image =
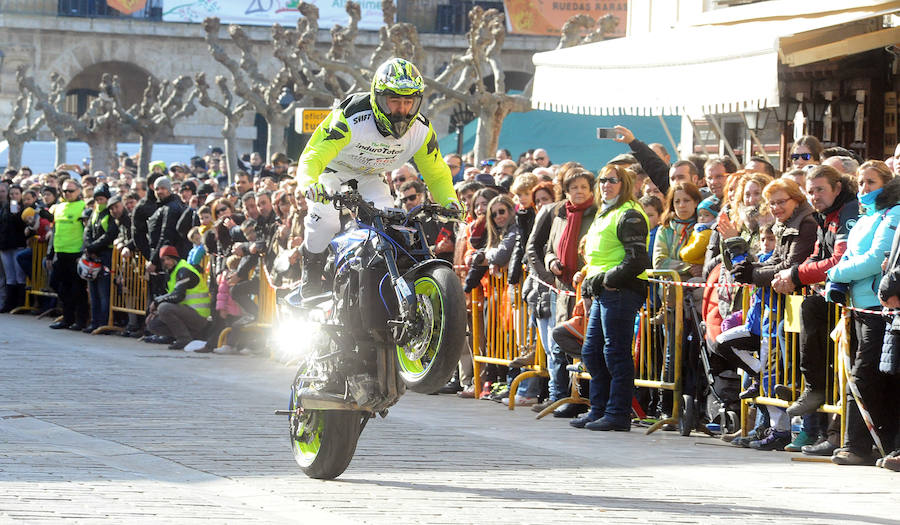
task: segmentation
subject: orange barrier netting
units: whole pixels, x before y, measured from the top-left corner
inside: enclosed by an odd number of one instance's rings
[[[37,297],[50,297],[57,298],[57,293],[51,290],[49,282],[49,271],[44,265],[44,261],[50,244],[46,241],[40,241],[37,237],[33,237],[28,241],[32,251],[31,271],[30,275],[26,276],[26,287],[25,304],[12,310],[11,313],[15,314],[28,311],[36,311],[39,309],[37,305]]]

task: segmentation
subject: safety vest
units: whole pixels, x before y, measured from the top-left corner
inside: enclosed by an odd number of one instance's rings
[[[85,206],[85,200],[79,200],[72,202],[65,202],[57,203],[54,208],[54,230],[53,243],[54,251],[58,253],[81,253],[83,246],[83,242],[84,226],[81,220]]]
[[[195,310],[200,316],[205,318],[210,315],[210,298],[207,285],[202,276],[195,268],[181,258],[169,274],[168,286],[167,290],[169,294],[174,291],[178,273],[180,269],[186,268],[197,276],[199,281],[198,285],[186,291],[185,297],[179,304],[187,305]]]
[[[632,200],[623,204],[614,210],[603,216],[599,210],[585,238],[586,242],[585,248],[587,269],[586,277],[606,272],[621,264],[625,256],[625,250],[617,234],[617,228],[621,218],[628,210],[634,209],[640,212],[642,216],[646,217],[640,205]],[[636,277],[646,280],[647,276],[645,271]]]

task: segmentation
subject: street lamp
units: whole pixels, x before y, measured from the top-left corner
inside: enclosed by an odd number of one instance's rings
[[[792,97],[782,97],[778,106],[772,109],[778,122],[784,124],[794,119],[794,117],[801,103]]]
[[[842,123],[846,123],[853,122],[858,106],[856,99],[851,97],[852,98],[845,98],[837,102],[839,117]]]
[[[748,128],[758,132],[761,129],[765,129],[770,111],[768,108],[763,108],[757,111],[746,111],[742,112]]]
[[[826,111],[830,103],[824,96],[818,95],[813,99],[809,105],[811,112],[808,116],[812,121],[818,122],[822,122]]]

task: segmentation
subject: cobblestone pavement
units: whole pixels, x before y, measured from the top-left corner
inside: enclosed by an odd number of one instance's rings
[[[384,420],[371,421],[362,436],[353,463],[338,481],[308,480],[294,464],[288,444],[286,419],[273,416],[273,409],[286,408],[292,369],[259,357],[188,354],[117,337],[52,331],[35,318],[2,315],[0,327],[0,523],[53,521],[135,523],[253,522],[340,523],[742,523],[898,523],[900,519],[900,474],[871,467],[847,467],[791,461],[792,454],[735,449],[709,437],[684,438],[668,433],[595,433],[573,429],[560,419],[534,420],[531,410],[508,411],[498,403],[408,393]]]

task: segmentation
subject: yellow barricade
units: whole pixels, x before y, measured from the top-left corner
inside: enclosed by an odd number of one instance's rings
[[[135,253],[129,258],[124,257],[118,248],[114,248],[112,258],[110,292],[110,306],[107,324],[96,329],[93,333],[98,334],[110,331],[121,331],[124,329],[114,324],[114,312],[121,312],[145,316],[147,307],[149,279],[146,273],[146,260],[141,253]]]
[[[475,380],[476,400],[481,394],[481,383],[478,379],[483,365],[490,364],[508,366],[512,360],[531,351],[535,352],[534,364],[522,368],[522,372],[512,382],[509,387],[510,396],[509,405],[510,410],[515,409],[515,391],[522,380],[531,377],[548,377],[545,353],[536,327],[530,325],[527,303],[522,295],[522,285],[526,277],[525,273],[514,289],[514,296],[510,299],[506,270],[489,276],[489,287],[483,292],[479,286],[472,291],[473,376]]]
[[[800,307],[807,295],[796,294],[788,295],[770,292],[764,307],[769,309],[771,318],[768,329],[769,335],[763,332],[760,359],[762,367],[760,374],[760,394],[757,398],[742,400],[741,407],[742,432],[745,436],[753,424],[748,421],[749,405],[753,403],[783,408],[790,406],[802,393],[805,383],[800,370],[800,347],[799,340],[801,328]],[[819,408],[818,412],[841,415],[841,438],[843,442],[846,419],[846,405],[842,398],[848,371],[844,369],[839,355],[840,347],[828,337],[826,372],[828,376],[824,381],[826,392],[826,403]],[[827,302],[827,333],[831,332],[841,320],[842,306]],[[776,387],[783,391],[781,396],[776,395]]]
[[[256,321],[243,327],[243,329],[267,329],[272,327],[275,320],[277,304],[277,290],[272,283],[269,273],[265,266],[264,262],[261,259],[258,270],[259,282],[259,288],[256,296],[256,300],[259,310]],[[226,345],[227,337],[232,331],[232,327],[226,327],[220,333],[218,339],[218,347]]]
[[[40,241],[36,236],[29,239],[29,244],[32,250],[31,272],[26,278],[26,287],[25,304],[12,310],[11,313],[16,314],[29,311],[36,311],[39,309],[37,305],[37,297],[57,297],[57,294],[51,290],[49,283],[49,273],[44,266],[44,262],[48,249],[48,241]]]

